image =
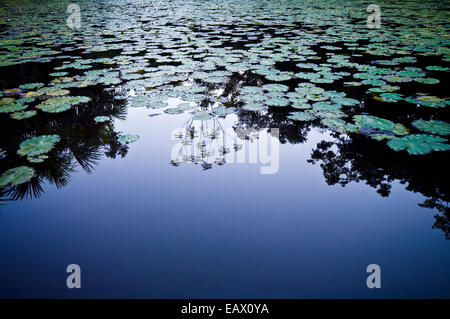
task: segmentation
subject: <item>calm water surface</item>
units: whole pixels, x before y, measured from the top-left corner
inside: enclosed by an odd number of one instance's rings
[[[448,152],[445,129],[448,118],[448,70],[450,54],[446,37],[449,19],[446,2],[431,8],[436,15],[427,14],[429,1],[406,2],[386,8],[386,25],[378,36],[366,27],[366,1],[345,4],[339,12],[326,2],[286,1],[275,11],[269,1],[232,1],[228,9],[219,1],[198,2],[162,1],[145,15],[139,9],[155,2],[95,1],[80,4],[83,30],[72,31],[64,24],[67,6],[48,0],[47,15],[34,15],[27,26],[17,18],[6,22],[5,15],[19,8],[7,3],[2,6],[0,44],[0,87],[2,106],[14,104],[19,109],[0,112],[0,174],[22,166],[31,168],[34,174],[19,183],[17,176],[0,191],[0,297],[248,298],[321,298],[450,297],[450,284]],[[214,127],[234,131],[265,128],[279,128],[279,168],[275,174],[260,174],[261,163],[220,163],[220,146],[226,146],[234,154],[233,146],[202,136]],[[212,156],[184,153],[175,159],[171,154],[179,142],[174,133],[186,133],[186,126],[194,125],[196,137],[184,151],[194,148],[199,141],[218,146]],[[411,141],[408,147],[423,154],[392,149],[388,141],[415,134],[426,134],[444,139],[427,150],[427,141]],[[27,139],[57,134],[59,140],[38,155],[16,153]],[[66,266],[77,263],[82,269],[82,289],[66,288]],[[375,263],[381,266],[381,289],[366,288],[366,266]],[[414,120],[440,120],[437,131],[415,127]],[[407,102],[406,97],[432,96],[431,105]],[[377,99],[379,93],[400,93],[398,102]],[[88,102],[51,100],[55,97],[88,96]],[[415,25],[401,12],[414,9],[421,19]],[[33,111],[37,113],[20,120],[11,117],[13,113]],[[415,78],[435,78],[439,82],[426,85]],[[389,123],[401,123],[408,131],[395,130]],[[301,112],[313,117],[299,120],[292,112]],[[26,1],[20,7],[25,14],[33,15]],[[323,119],[341,119],[345,122],[331,125]],[[358,121],[358,115],[374,116],[363,123]],[[394,65],[373,63],[378,60],[395,61]],[[249,145],[244,138],[237,140],[245,150]],[[426,66],[441,66],[443,71],[428,70]],[[268,84],[283,85],[256,91]],[[368,79],[386,81],[355,84]],[[321,81],[305,73],[321,74]],[[57,109],[43,109],[41,102]],[[367,66],[386,69],[379,73]],[[302,69],[299,63],[315,63]],[[36,149],[45,148],[46,139]],[[382,86],[382,91],[367,91]],[[327,106],[313,103],[328,101]]]

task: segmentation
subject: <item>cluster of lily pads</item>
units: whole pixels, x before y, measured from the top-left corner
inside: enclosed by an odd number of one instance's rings
[[[55,86],[44,87],[44,83],[28,83],[23,85],[22,85],[17,89],[12,89],[3,91],[6,97],[0,98],[0,113],[8,113],[12,119],[17,120],[27,119],[36,115],[38,110],[48,113],[60,113],[68,110],[73,106],[80,104],[91,102],[91,97],[81,96],[68,96],[71,91]]]
[[[60,137],[57,135],[43,135],[37,137],[31,138],[24,141],[20,144],[17,154],[21,156],[26,156],[28,161],[31,163],[41,163],[49,157],[46,154],[52,150],[56,143],[60,141]],[[18,185],[29,181],[33,177],[35,173],[34,169],[28,166],[20,166],[9,170],[8,170],[0,176],[0,188],[10,185],[11,186]]]

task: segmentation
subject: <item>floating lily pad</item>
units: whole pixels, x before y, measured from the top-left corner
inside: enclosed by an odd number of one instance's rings
[[[448,71],[450,68],[441,66],[427,66],[426,69],[432,71]]]
[[[400,123],[398,123],[394,125],[394,130],[393,128],[392,132],[398,135],[405,135],[409,134],[409,129],[402,124]]]
[[[245,110],[252,111],[264,111],[268,110],[268,106],[261,104],[250,103],[248,104],[244,104],[242,108]]]
[[[136,135],[127,134],[120,136],[118,140],[122,145],[124,145],[132,143],[138,140],[139,138],[139,136],[137,135]]]
[[[355,124],[359,126],[360,127],[366,127],[381,130],[392,131],[394,128],[395,124],[391,121],[377,117],[369,115],[355,115],[353,118],[355,122]]]
[[[40,88],[44,86],[46,84],[42,83],[27,83],[29,84],[24,84],[19,86],[20,89],[27,90],[31,90]]]
[[[89,97],[81,96],[67,96],[62,97],[56,97],[48,99],[36,106],[36,108],[45,112],[50,113],[58,113],[63,112],[71,108],[72,106],[80,104],[89,102],[91,100]]]
[[[433,96],[420,94],[415,97],[412,96],[410,97],[405,98],[405,101],[411,103],[421,105],[428,107],[438,108],[439,107],[443,108],[444,107],[449,104],[449,102],[442,98],[440,98],[436,96]]]
[[[270,74],[265,76],[267,80],[276,81],[280,82],[290,80],[291,78],[292,77],[288,74],[284,74],[282,73],[280,74]]]
[[[25,110],[28,106],[29,105],[18,103],[13,103],[15,104],[3,105],[5,106],[0,106],[0,113],[11,113],[20,111]]]
[[[212,113],[218,116],[225,116],[234,113],[236,110],[237,109],[233,107],[229,107],[221,106],[214,109],[213,109]]]
[[[36,115],[38,113],[35,111],[29,111],[25,112],[17,112],[10,115],[11,118],[17,120],[27,119],[32,117]]]
[[[49,157],[46,155],[41,155],[39,156],[29,157],[28,160],[30,163],[40,163],[45,162],[43,161]]]
[[[164,112],[171,115],[175,115],[184,113],[185,111],[184,109],[176,107],[177,108],[171,108],[164,110]]]
[[[35,173],[34,169],[31,168],[26,166],[22,166],[8,170],[1,175],[0,178],[0,188],[2,188],[9,185],[13,186],[22,184],[27,182],[33,177]]]
[[[94,118],[94,121],[98,123],[100,123],[107,122],[111,120],[110,117],[106,116],[98,116]]]
[[[266,100],[265,103],[266,104],[270,106],[282,107],[286,106],[290,104],[290,100],[285,98],[279,97],[274,97]]]
[[[427,84],[436,84],[440,82],[438,79],[432,78],[416,78],[415,81],[420,83]]]
[[[450,133],[450,124],[442,121],[434,120],[427,121],[423,120],[416,120],[411,124],[415,127],[419,129],[428,133],[436,134],[441,135],[449,135]]]
[[[55,77],[63,77],[67,75],[69,73],[67,72],[53,72],[55,73],[51,73],[48,75]]]
[[[373,97],[376,99],[383,102],[388,102],[393,103],[403,100],[403,95],[398,93],[383,93],[378,97]]]
[[[47,153],[54,148],[55,144],[60,141],[60,137],[57,135],[44,135],[28,139],[21,143],[17,152],[20,156],[26,156],[30,159]]]
[[[450,145],[446,144],[447,140],[441,137],[436,136],[432,135],[422,134],[414,134],[403,137],[391,139],[388,143],[389,147],[396,151],[405,150],[410,154],[415,155],[422,155],[427,154],[433,151],[443,151],[450,150]]]
[[[202,120],[200,121],[208,120],[212,119],[212,115],[208,113],[202,112],[200,112],[195,114],[192,117],[193,120]]]
[[[315,115],[314,117],[312,114],[304,112],[291,112],[289,116],[288,117],[289,119],[297,121],[310,121],[315,119]]]

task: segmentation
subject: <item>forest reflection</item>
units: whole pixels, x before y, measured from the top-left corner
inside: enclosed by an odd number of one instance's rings
[[[35,176],[27,183],[6,187],[0,190],[1,201],[17,200],[40,197],[44,191],[43,184],[47,182],[59,188],[67,185],[77,165],[90,174],[103,156],[113,158],[126,156],[129,146],[121,144],[118,140],[122,133],[117,132],[112,121],[97,123],[92,119],[97,116],[107,116],[113,119],[125,119],[127,112],[127,100],[117,98],[118,94],[114,89],[106,90],[99,86],[90,89],[83,89],[82,93],[93,99],[87,107],[74,107],[68,111],[60,114],[43,114],[24,121],[14,121],[7,117],[0,117],[0,144],[7,155],[0,162],[0,171],[26,164],[26,160],[16,154],[18,144],[25,139],[41,135],[56,134],[61,137],[61,142],[50,152],[47,160],[34,166]],[[449,152],[435,152],[421,156],[412,156],[404,152],[396,152],[375,140],[369,138],[363,134],[345,134],[331,131],[332,141],[320,141],[312,151],[308,162],[312,165],[319,165],[323,172],[323,177],[328,185],[340,185],[344,187],[351,182],[367,184],[383,197],[389,197],[392,183],[396,181],[404,185],[406,190],[423,194],[426,198],[419,206],[437,210],[433,227],[444,232],[446,239],[450,239],[449,185],[442,171],[449,161]],[[290,109],[271,108],[266,111],[248,111],[242,108],[242,103],[239,99],[239,88],[243,85],[261,85],[260,79],[249,72],[231,76],[225,85],[215,84],[207,84],[211,98],[199,103],[199,108],[209,112],[214,106],[213,92],[221,91],[221,96],[226,98],[223,106],[236,108],[237,121],[233,127],[235,131],[248,129],[279,128],[279,139],[281,144],[294,144],[305,143],[311,130],[315,128],[330,132],[318,121],[296,121],[288,118]],[[375,114],[370,101],[359,104],[358,112],[369,111]],[[423,111],[414,111],[412,108],[408,114],[409,120],[423,118]],[[206,165],[202,159],[195,159],[205,169],[211,169],[212,165]],[[214,120],[218,127],[225,116],[214,116]],[[396,117],[404,116],[404,112],[392,112],[391,116]],[[175,167],[180,163],[170,162]]]

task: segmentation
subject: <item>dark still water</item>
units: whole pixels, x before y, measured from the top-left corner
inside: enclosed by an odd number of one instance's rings
[[[368,23],[367,2],[271,1],[193,1],[81,1],[67,13],[68,1],[43,1],[39,7],[27,1],[7,1],[0,5],[0,278],[0,298],[34,297],[211,298],[450,298],[450,225],[448,169],[449,157],[448,75],[450,64],[448,3],[425,1],[380,2],[381,24],[379,28]],[[81,267],[81,288],[68,289],[66,268],[73,263]],[[368,288],[366,267],[374,263],[381,268],[381,288]]]

